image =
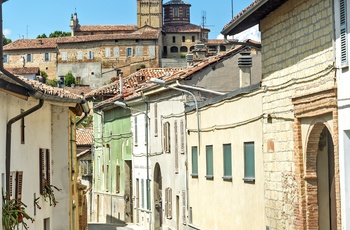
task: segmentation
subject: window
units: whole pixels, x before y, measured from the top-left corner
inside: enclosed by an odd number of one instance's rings
[[[120,53],[119,55],[119,47],[115,47],[114,50],[114,56],[115,58],[119,57]]]
[[[116,165],[116,193],[119,193],[120,191],[120,166],[118,165]]]
[[[78,60],[82,60],[83,58],[83,56],[82,51],[78,51],[77,54],[77,58]]]
[[[172,189],[169,187],[165,189],[165,214],[166,218],[171,219],[172,219]]]
[[[223,162],[224,172],[223,179],[226,180],[231,180],[232,178],[232,161],[231,148],[231,144],[224,144],[223,147]]]
[[[185,40],[185,36],[182,36],[182,42],[185,42],[186,38]]]
[[[32,58],[32,54],[26,54],[26,62],[31,62],[34,60]]]
[[[144,190],[145,192],[144,183],[144,179],[141,179],[141,207],[144,208],[145,207],[144,202]]]
[[[106,58],[110,58],[111,54],[111,50],[108,46],[106,49],[105,47],[105,56]]]
[[[348,61],[347,40],[347,13],[346,9],[347,7],[346,0],[340,0],[340,32],[341,58],[341,65],[344,66],[348,65]]]
[[[165,122],[163,125],[163,134],[164,142],[163,140],[164,146],[164,150],[166,153],[170,153],[170,124],[169,122]]]
[[[88,51],[88,58],[89,60],[93,60],[94,59],[94,55],[93,51]]]
[[[126,49],[126,56],[129,57],[133,56],[133,48],[129,47],[127,48]]]
[[[212,145],[208,145],[207,147],[206,145],[206,178],[209,179],[213,179],[214,176],[213,171],[213,147]]]
[[[9,177],[9,198],[12,199],[16,199],[21,200],[22,196],[22,192],[23,176],[23,171],[11,171]]]
[[[67,52],[62,52],[62,61],[67,61]]]
[[[155,46],[153,45],[151,46],[149,46],[149,56],[151,57],[155,57]]]
[[[226,51],[226,46],[221,45],[220,47],[220,51]]]
[[[136,46],[136,56],[140,57],[143,56],[143,46]]]
[[[9,61],[9,55],[8,54],[4,54],[3,57],[3,63],[8,63]]]
[[[178,124],[176,120],[174,123],[174,138],[175,155],[174,153],[175,157],[175,173],[178,173],[179,171],[179,163],[178,146]]]
[[[174,10],[174,17],[179,17],[179,8],[175,7]]]
[[[137,130],[138,130],[137,124],[138,126],[138,120],[136,115],[134,118],[134,145],[137,146],[138,144],[138,134]]]
[[[174,35],[172,38],[173,43],[177,42],[176,41],[176,37]]]
[[[197,146],[192,146],[191,150],[192,160],[192,171],[191,176],[194,177],[198,177],[198,151]]]
[[[150,210],[151,208],[151,196],[150,191],[151,181],[152,180],[148,179],[146,180],[147,184],[146,182],[146,187],[147,203],[147,209]]]
[[[44,188],[45,183],[51,184],[50,166],[50,151],[47,149],[40,148],[39,151],[40,170],[39,172],[40,179],[39,177],[40,185],[40,194],[42,194],[42,196],[45,192],[45,186]]]
[[[45,62],[49,62],[50,60],[50,53],[43,53],[43,61]]]
[[[248,182],[254,182],[255,178],[255,163],[254,142],[248,142],[244,143],[244,180]]]
[[[180,52],[185,53],[189,52],[188,51],[188,48],[186,46],[182,46],[180,49]]]
[[[76,82],[78,85],[81,84],[81,76],[77,76],[76,78]]]
[[[195,42],[195,36],[192,36],[192,42]]]
[[[174,46],[170,48],[170,52],[173,53],[178,53],[178,47]]]

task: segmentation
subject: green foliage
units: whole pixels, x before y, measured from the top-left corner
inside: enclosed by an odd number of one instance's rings
[[[49,37],[51,38],[58,37],[67,37],[71,36],[71,33],[69,32],[57,31],[52,32],[54,33],[50,33]]]
[[[54,208],[56,206],[58,202],[55,197],[54,190],[60,191],[62,190],[57,187],[48,183],[48,181],[44,179],[44,192],[43,196],[45,201],[49,200],[49,203],[51,207],[53,204]]]
[[[82,128],[82,127],[86,128],[88,127],[92,127],[93,120],[93,116],[92,115],[89,115],[79,124],[78,128]],[[76,122],[78,122],[82,119],[81,117],[77,117],[76,120]]]
[[[65,75],[64,80],[64,84],[65,86],[69,86],[69,88],[72,84],[76,84],[76,81],[74,76],[70,71],[69,73]]]
[[[47,79],[46,82],[46,84],[53,87],[57,87],[58,85],[58,81],[55,79]]]
[[[24,219],[34,222],[34,219],[28,215],[25,211],[26,205],[19,200],[15,199],[9,200],[5,198],[4,203],[2,209],[2,225],[5,230],[12,230],[17,229],[19,224],[23,224],[22,225],[24,229],[28,229],[28,226]]]
[[[3,45],[6,45],[12,42],[12,40],[7,38],[3,35],[2,38]]]
[[[47,38],[47,35],[45,34],[41,34],[43,35],[38,35],[37,38]]]
[[[40,71],[40,76],[43,78],[47,79],[48,78],[48,74],[44,71]]]
[[[146,68],[146,65],[145,64],[141,64],[140,67],[140,68],[144,69],[142,68]]]

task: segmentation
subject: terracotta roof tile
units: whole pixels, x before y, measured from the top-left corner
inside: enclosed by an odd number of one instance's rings
[[[111,32],[119,31],[123,32],[125,31],[129,31],[131,32],[137,30],[138,26],[136,25],[81,25],[77,27],[75,31],[80,32],[90,32],[109,31],[113,31]]]
[[[13,74],[17,75],[21,75],[32,74],[40,75],[40,71],[39,67],[24,67],[20,68],[7,68],[7,70]]]
[[[64,89],[68,91],[77,95],[85,95],[92,91],[91,90],[90,86],[74,86],[72,87],[65,87]]]
[[[76,144],[79,145],[92,145],[93,143],[93,129],[91,128],[77,128],[76,131]]]
[[[201,32],[202,29],[201,26],[196,25],[192,24],[187,24],[183,25],[165,25],[163,26],[163,30],[167,33],[175,33],[179,32],[188,33],[196,33]],[[204,28],[206,30],[210,30],[205,28]]]
[[[225,45],[227,44],[224,39],[209,39],[204,43],[207,45]],[[229,39],[230,42],[235,42],[239,40],[233,39]]]
[[[4,46],[3,49],[5,51],[23,49],[55,49],[57,46],[57,38],[42,38],[38,39],[20,39],[10,43]]]

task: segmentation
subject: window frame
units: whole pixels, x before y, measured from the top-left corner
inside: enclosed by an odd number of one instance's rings
[[[3,57],[3,63],[9,63],[9,59],[10,55],[8,54],[4,54]]]
[[[31,53],[27,53],[26,56],[26,62],[33,62],[33,55]]]
[[[192,146],[191,149],[191,169],[192,169],[191,173],[191,177],[194,178],[198,178],[198,147],[196,146]]]
[[[213,145],[206,145],[206,175],[206,179],[210,180],[214,179],[214,167],[213,150]]]
[[[244,142],[244,176],[243,180],[246,182],[249,182],[254,183],[255,181],[255,143],[252,141],[248,142]],[[248,157],[248,154],[254,154],[248,158],[253,160],[253,162],[248,162],[247,157]],[[248,152],[248,151],[250,147],[253,147],[253,152]],[[247,167],[250,166],[249,168]],[[250,171],[251,170],[253,171]]]
[[[223,180],[228,181],[232,181],[232,147],[231,143],[227,143],[229,144],[223,144]],[[226,151],[230,150],[229,151],[229,152]],[[230,166],[229,167],[229,168],[226,167]]]
[[[127,47],[126,50],[126,57],[133,57],[133,48],[131,47]]]

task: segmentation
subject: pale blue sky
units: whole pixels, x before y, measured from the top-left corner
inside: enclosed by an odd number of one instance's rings
[[[136,0],[75,0],[9,0],[3,4],[3,27],[5,36],[13,41],[22,38],[35,38],[40,34],[44,34],[49,35],[51,32],[58,31],[70,32],[69,24],[71,15],[76,11],[81,25],[104,25],[127,24],[137,24],[136,11]],[[224,26],[231,20],[232,16],[231,0],[184,0],[191,4],[191,23],[201,25],[204,10],[206,14],[206,25],[211,31],[208,38],[216,38]],[[240,12],[254,1],[252,0],[233,0],[233,8],[234,16]],[[170,1],[164,0],[163,3]]]

